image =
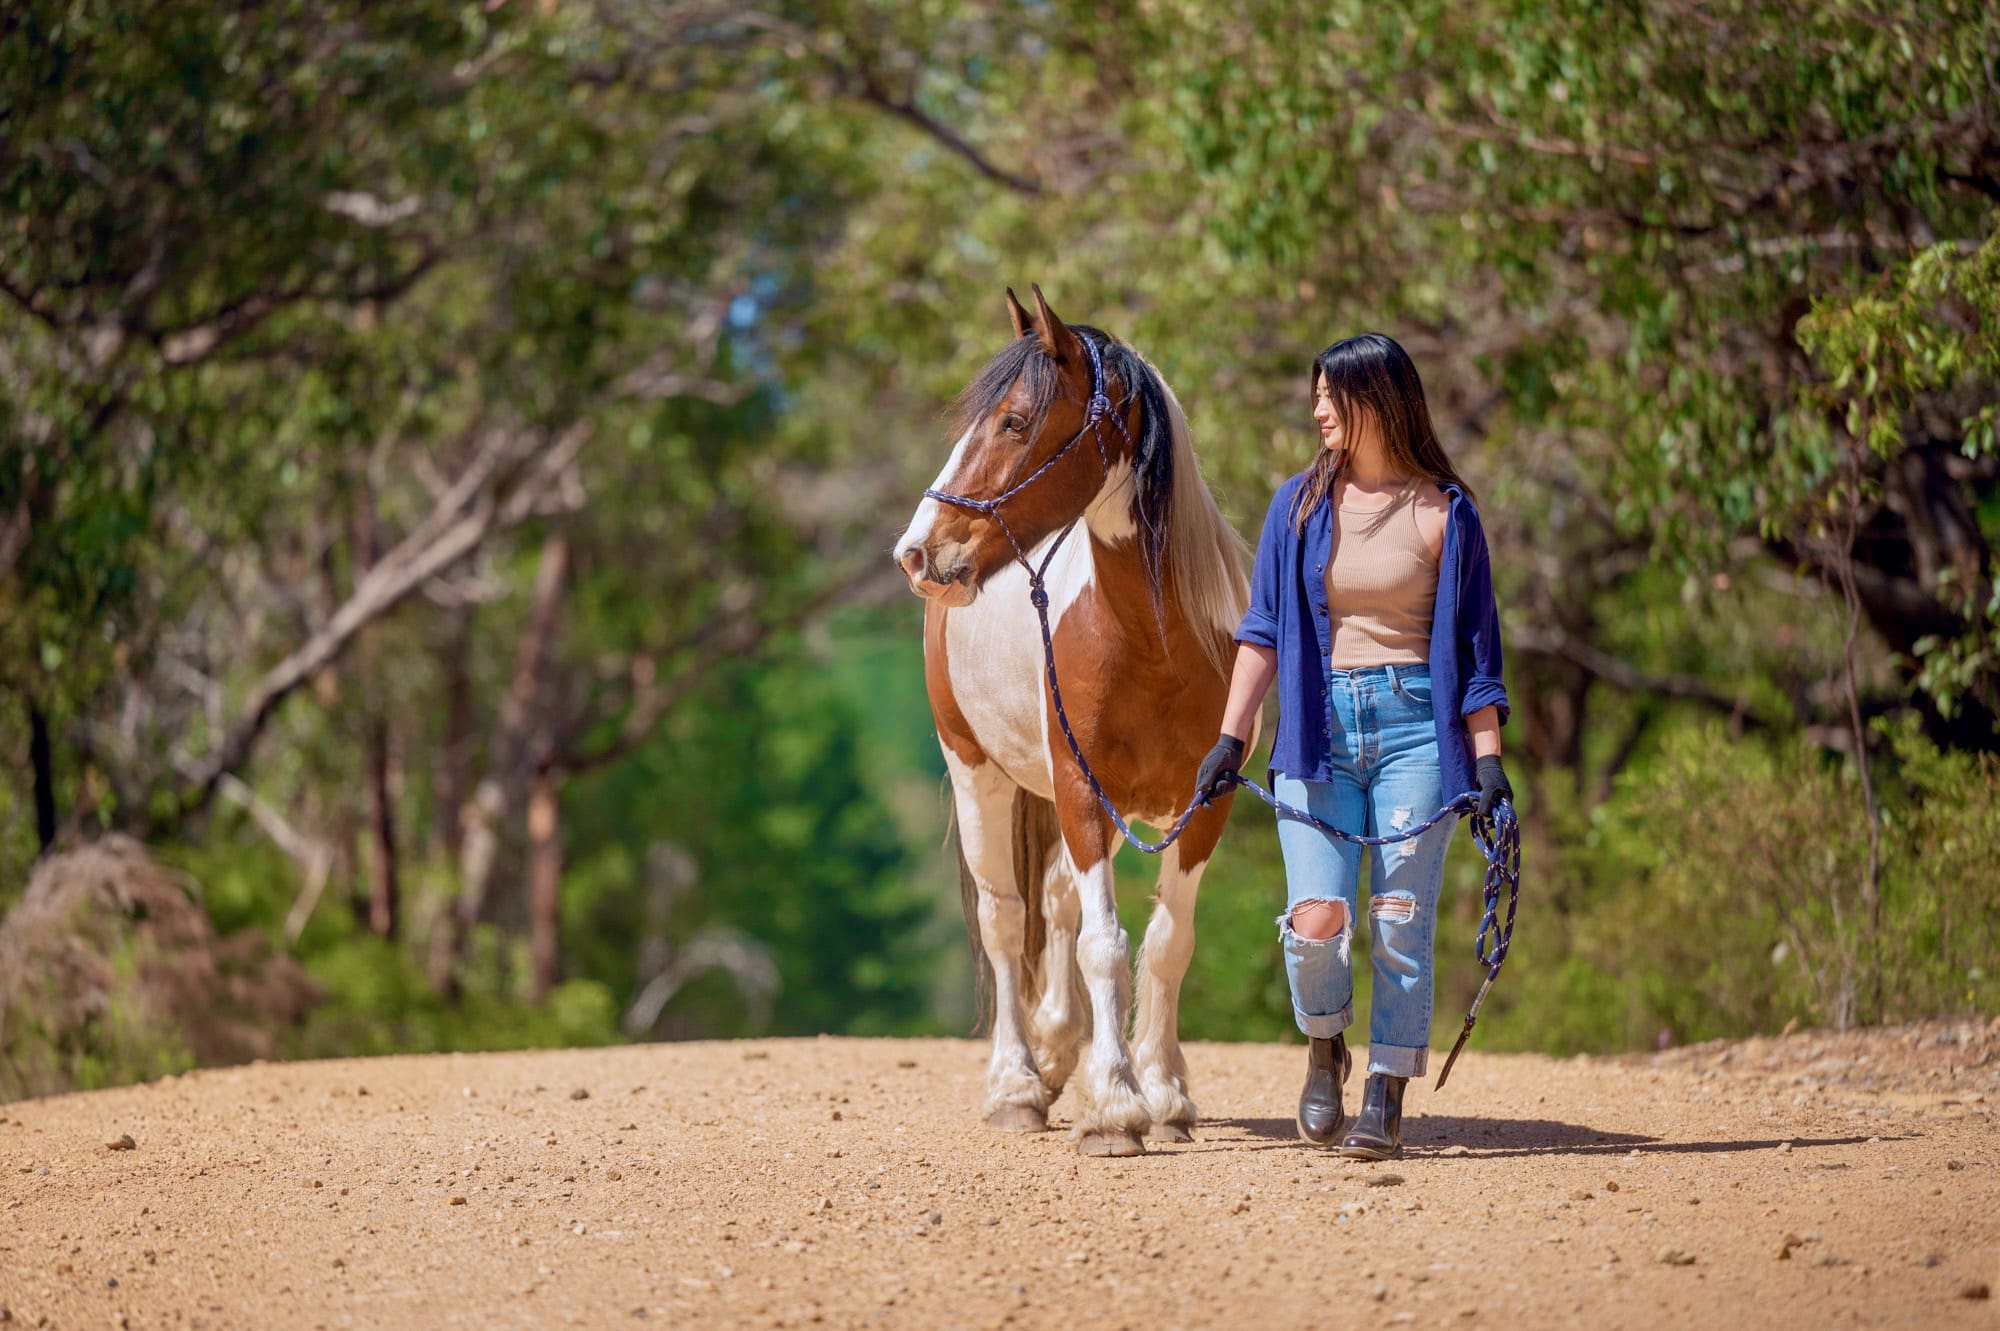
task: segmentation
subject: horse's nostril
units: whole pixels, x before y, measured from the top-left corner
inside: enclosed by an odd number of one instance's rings
[[[897,562],[907,576],[913,579],[920,579],[924,571],[924,556],[920,547],[913,546],[902,552]]]

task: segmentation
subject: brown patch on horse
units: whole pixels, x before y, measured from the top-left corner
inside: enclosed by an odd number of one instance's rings
[[[957,701],[951,684],[945,635],[946,618],[950,609],[932,600],[925,605],[924,638],[924,663],[926,684],[936,730],[942,743],[957,757],[969,765],[977,765],[988,761]]]
[[[1093,546],[1093,582],[1067,607],[1052,633],[1059,674],[1076,739],[1113,804],[1128,817],[1133,809],[1181,811],[1192,796],[1194,774],[1219,729],[1228,694],[1228,679],[1215,672],[1203,650],[1198,627],[1175,615],[1156,621],[1148,599],[1146,576],[1135,542]],[[1087,809],[1094,823],[1101,823],[1101,809],[1069,752],[1051,703],[1048,743],[1057,760],[1058,807]],[[1183,865],[1202,864],[1219,840],[1232,796],[1224,796],[1193,817],[1180,843]],[[1113,835],[1092,836],[1080,826],[1074,838],[1065,833],[1079,868],[1087,869],[1115,850]],[[1073,699],[1095,699],[1093,709],[1075,709]],[[1172,744],[1159,743],[1161,733],[1175,737]]]

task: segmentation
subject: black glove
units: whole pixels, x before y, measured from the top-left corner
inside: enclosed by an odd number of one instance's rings
[[[1495,802],[1504,798],[1511,804],[1514,800],[1514,793],[1503,768],[1501,759],[1497,754],[1477,757],[1475,764],[1475,776],[1480,794],[1477,811],[1480,816],[1490,816]]]
[[[1201,763],[1196,777],[1195,790],[1204,799],[1227,790],[1235,784],[1246,747],[1243,740],[1223,733]]]

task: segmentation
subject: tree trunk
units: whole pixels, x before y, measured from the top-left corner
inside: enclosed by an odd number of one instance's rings
[[[561,976],[560,934],[562,854],[560,839],[560,811],[556,777],[545,767],[534,775],[527,806],[528,864],[530,932],[534,998],[539,1002],[546,998]]]
[[[378,937],[395,938],[399,927],[399,872],[394,809],[389,780],[389,725],[385,714],[379,709],[369,723],[366,746],[367,780],[369,789],[371,845],[368,926]]]
[[[380,938],[395,938],[399,925],[399,870],[394,807],[390,787],[390,728],[380,661],[380,627],[372,626],[361,633],[359,646],[364,718],[364,765],[369,807],[369,892],[366,907],[367,926]],[[377,565],[380,555],[373,491],[365,475],[357,478],[354,521],[356,581]]]
[[[495,733],[489,748],[488,769],[463,807],[460,865],[460,893],[453,923],[455,953],[462,955],[473,928],[486,911],[501,856],[503,830],[517,822],[535,772],[535,719],[543,704],[549,653],[556,632],[569,556],[567,541],[553,532],[543,542],[529,617],[518,642],[514,675],[502,703]]]
[[[452,864],[458,863],[463,849],[462,809],[467,793],[475,738],[475,704],[471,664],[474,617],[468,608],[454,611],[442,652],[445,681],[445,727],[436,775],[436,835]]]
[[[33,776],[33,797],[39,851],[45,854],[53,847],[57,831],[57,818],[52,745],[47,715],[37,703],[30,702],[27,709],[30,726],[30,759]]]

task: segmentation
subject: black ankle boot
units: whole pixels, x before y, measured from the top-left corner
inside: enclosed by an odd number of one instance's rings
[[[1320,1146],[1331,1146],[1337,1139],[1346,1121],[1341,1088],[1351,1072],[1351,1057],[1345,1044],[1344,1033],[1330,1038],[1311,1038],[1309,1043],[1308,1072],[1299,1103],[1297,1126],[1302,1139]]]
[[[1341,1145],[1340,1154],[1348,1158],[1378,1161],[1394,1157],[1401,1152],[1400,1129],[1403,1099],[1407,1078],[1372,1073],[1366,1078],[1363,1103],[1351,1129]]]

